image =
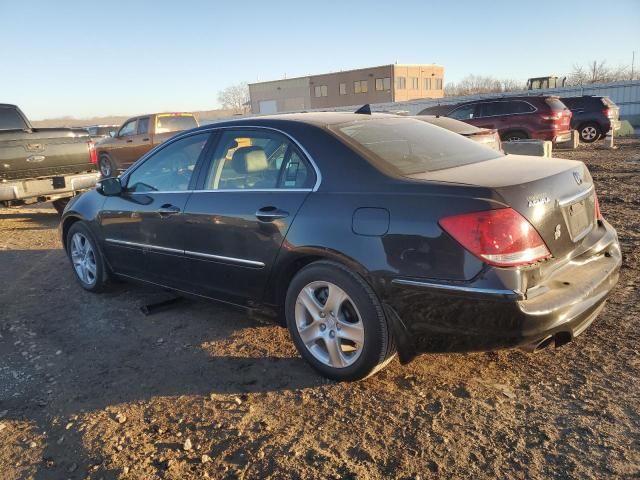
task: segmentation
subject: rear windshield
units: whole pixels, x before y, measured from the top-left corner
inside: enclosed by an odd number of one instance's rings
[[[419,120],[397,118],[382,118],[357,121],[330,127],[331,130],[348,144],[361,153],[378,168],[402,176],[451,168],[492,159],[502,155],[500,152],[480,145],[459,135]]]
[[[17,110],[13,108],[6,108],[0,107],[0,130],[24,129],[28,127],[27,126],[24,121],[22,117],[18,114]]]
[[[546,98],[545,101],[550,108],[554,111],[561,111],[566,109],[566,107],[564,103],[558,98],[552,98],[554,97],[550,98]]]
[[[163,133],[181,131],[197,127],[198,125],[195,119],[192,115],[175,115],[158,115],[156,121],[156,133]]]
[[[610,107],[615,107],[617,106],[610,98],[605,96],[606,97],[601,97],[603,104]]]

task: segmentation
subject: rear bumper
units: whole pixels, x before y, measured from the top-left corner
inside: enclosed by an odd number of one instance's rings
[[[532,139],[551,141],[554,143],[558,143],[565,142],[571,140],[571,130],[561,131],[551,129],[547,130],[540,130],[531,132],[530,135]]]
[[[94,172],[85,173],[79,174],[23,180],[15,180],[0,183],[0,201],[11,201],[28,199],[41,197],[47,200],[69,196],[78,191],[88,189],[94,187],[100,173]]]
[[[400,359],[405,363],[418,354],[429,352],[458,352],[483,351],[518,347],[533,351],[540,343],[555,339],[557,344],[565,343],[583,332],[597,316],[618,279],[621,262],[621,254],[615,230],[605,223],[606,233],[596,246],[588,252],[567,262],[535,286],[522,291],[500,285],[488,286],[484,278],[466,284],[437,284],[417,279],[393,279],[385,297],[385,309],[396,335]]]

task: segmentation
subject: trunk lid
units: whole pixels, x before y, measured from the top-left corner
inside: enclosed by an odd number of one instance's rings
[[[453,168],[411,175],[407,177],[415,180],[434,181],[486,187],[491,189],[509,206],[526,218],[538,232],[554,257],[559,258],[571,253],[593,229],[596,224],[595,201],[595,193],[592,179],[586,167],[582,162],[552,158],[506,155],[494,159]]]

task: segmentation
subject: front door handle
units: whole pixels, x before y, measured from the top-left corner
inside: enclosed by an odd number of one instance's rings
[[[126,139],[126,143],[131,143],[134,141],[132,139],[128,139],[127,141]]]
[[[259,209],[255,215],[258,219],[265,222],[269,222],[273,221],[277,219],[286,218],[290,213],[282,210],[281,210],[276,207],[272,206],[268,206]]]
[[[159,208],[155,211],[161,216],[167,216],[180,213],[181,209],[173,205],[169,204],[164,204]]]

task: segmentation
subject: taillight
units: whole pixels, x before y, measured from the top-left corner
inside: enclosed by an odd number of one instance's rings
[[[444,218],[439,221],[440,226],[464,247],[473,254],[488,264],[501,267],[510,267],[528,264],[551,257],[550,252],[539,234],[527,220],[512,208],[503,208],[453,216]]]
[[[595,213],[596,220],[603,220],[603,217],[601,212],[598,198],[597,194],[594,193]]]
[[[90,163],[97,165],[97,153],[95,147],[95,145],[93,141],[89,141],[88,144],[89,147]]]
[[[603,115],[608,118],[612,118],[614,117],[614,113],[613,110],[607,107],[602,110]]]

